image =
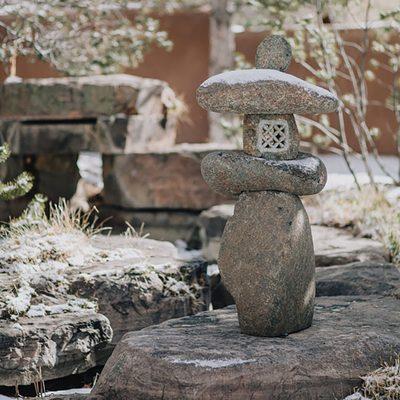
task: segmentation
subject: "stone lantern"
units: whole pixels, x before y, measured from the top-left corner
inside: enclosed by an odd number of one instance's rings
[[[244,114],[243,131],[243,151],[222,151],[209,154],[202,161],[202,173],[205,180],[216,192],[239,196],[233,217],[228,221],[222,239],[218,263],[223,281],[235,299],[242,333],[259,336],[281,336],[307,328],[312,324],[315,292],[315,265],[313,245],[308,217],[299,196],[315,194],[321,191],[326,182],[326,170],[321,160],[310,154],[299,152],[299,139],[294,114],[316,114],[332,112],[338,108],[338,99],[330,92],[286,73],[291,60],[291,49],[287,41],[281,36],[270,36],[258,46],[256,58],[256,69],[230,71],[211,77],[201,84],[197,91],[198,102],[205,109],[215,112]]]

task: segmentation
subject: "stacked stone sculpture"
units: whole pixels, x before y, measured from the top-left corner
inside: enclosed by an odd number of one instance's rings
[[[327,173],[322,161],[310,154],[299,152],[299,135],[293,114],[316,114],[332,112],[338,108],[338,98],[328,91],[286,73],[291,61],[291,47],[282,36],[272,36],[265,39],[258,47],[256,57],[256,69],[241,70],[225,72],[210,78],[201,84],[197,91],[198,102],[205,109],[215,112],[244,114],[243,131],[243,151],[222,151],[209,154],[202,160],[202,174],[209,186],[219,193],[239,195],[234,214],[227,224],[222,237],[219,259],[219,266],[223,281],[235,300],[241,333],[258,336],[282,336],[310,327],[313,318],[315,291],[315,266],[313,245],[308,216],[298,196],[315,194],[321,191],[326,183]]]

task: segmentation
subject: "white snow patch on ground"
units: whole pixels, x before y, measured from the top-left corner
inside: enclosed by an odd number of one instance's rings
[[[175,241],[175,245],[177,249],[178,253],[178,258],[181,260],[186,261],[190,261],[195,259],[202,258],[202,251],[200,250],[188,250],[187,247],[187,243],[183,240],[179,239]]]
[[[256,361],[255,359],[241,360],[243,359],[234,358],[232,359],[215,359],[205,360],[203,359],[185,360],[176,359],[168,360],[175,364],[182,364],[195,365],[196,367],[207,368],[215,369],[222,368],[234,365],[238,365],[250,363]]]
[[[45,397],[43,398],[45,398],[52,395],[63,395],[82,394],[90,394],[91,390],[90,388],[75,388],[77,389],[72,389],[56,391],[52,391],[46,392]],[[10,397],[3,395],[0,394],[0,400],[14,400],[17,398],[13,397]]]

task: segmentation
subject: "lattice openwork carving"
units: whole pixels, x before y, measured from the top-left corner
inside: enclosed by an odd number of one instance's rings
[[[284,120],[261,120],[258,125],[257,134],[258,139],[257,142],[257,147],[260,152],[278,152],[287,150],[289,143],[288,144],[289,134],[289,129],[288,122]]]

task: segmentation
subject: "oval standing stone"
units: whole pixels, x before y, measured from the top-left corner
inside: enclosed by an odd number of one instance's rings
[[[223,282],[234,298],[237,307],[241,332],[250,335],[271,337],[285,335],[309,327],[312,321],[315,291],[315,264],[311,230],[306,212],[298,196],[285,193],[267,191],[242,194],[235,206],[234,215],[228,220],[222,238],[218,262]],[[243,277],[252,277],[244,280]]]

